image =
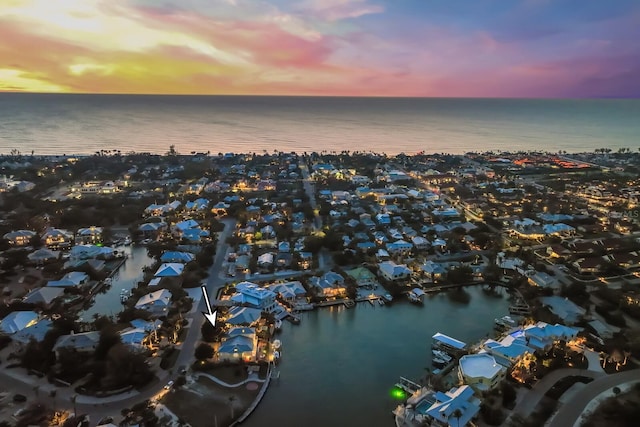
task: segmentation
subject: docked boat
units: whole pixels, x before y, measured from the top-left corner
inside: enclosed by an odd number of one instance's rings
[[[422,304],[425,293],[422,289],[418,288],[413,288],[412,290],[408,292],[408,296],[409,300],[410,301],[417,304]]]
[[[386,302],[392,302],[393,300],[393,298],[390,293],[386,293],[381,296]]]
[[[452,360],[452,357],[448,354],[445,352],[441,350],[432,350],[432,354],[434,359],[436,358],[444,360],[446,362],[448,362]]]
[[[515,327],[518,325],[517,321],[510,316],[506,315],[500,318],[496,318],[494,321],[495,325],[495,329],[502,331]]]
[[[123,243],[124,246],[128,246],[132,244],[132,240],[130,236],[128,236],[124,238]]]
[[[279,319],[275,321],[275,328],[276,330],[280,330],[282,327],[282,320],[279,320]]]
[[[280,349],[281,345],[281,341],[277,339],[275,340],[274,340],[272,344],[273,348],[277,350]]]
[[[130,291],[126,289],[122,289],[120,295],[120,302],[124,304],[130,298],[131,294],[131,292]]]
[[[385,305],[385,301],[381,298],[378,298],[377,300],[379,305]]]

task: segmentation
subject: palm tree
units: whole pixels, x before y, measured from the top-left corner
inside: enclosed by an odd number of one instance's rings
[[[452,414],[451,416],[456,419],[456,427],[460,427],[459,426],[460,419],[463,414],[461,410],[459,409],[455,409]]]

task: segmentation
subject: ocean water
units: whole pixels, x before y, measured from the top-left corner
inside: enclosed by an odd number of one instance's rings
[[[286,97],[233,96],[90,95],[0,93],[0,154],[7,154],[14,148],[25,154],[91,154],[102,149],[163,153],[172,145],[182,154],[193,152],[234,152],[295,151],[299,153],[317,151],[365,151],[412,154],[420,151],[459,154],[470,151],[503,150],[532,150],[581,152],[603,147],[637,149],[640,144],[640,100],[601,99],[597,100],[483,99]]]

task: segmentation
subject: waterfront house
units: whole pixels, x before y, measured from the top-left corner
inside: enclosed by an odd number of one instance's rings
[[[525,355],[534,353],[534,349],[529,347],[527,344],[527,340],[522,329],[519,329],[507,335],[499,341],[488,339],[482,343],[483,350],[479,353],[485,352],[492,355],[497,362],[508,368],[513,365]]]
[[[102,242],[103,227],[92,226],[91,227],[83,228],[78,229],[75,236],[75,244],[93,244]]]
[[[32,304],[37,305],[45,309],[49,309],[54,304],[55,300],[59,297],[64,293],[64,289],[60,288],[46,287],[34,289],[26,295],[23,299],[23,303],[28,304]]]
[[[235,327],[230,329],[223,338],[217,353],[217,360],[221,361],[250,363],[256,360],[257,343],[258,341],[256,332],[254,328],[242,327]]]
[[[69,252],[69,259],[72,260],[103,259],[106,260],[111,259],[115,257],[115,252],[113,248],[103,246],[99,246],[91,244],[75,245]]]
[[[72,333],[68,335],[64,335],[59,337],[54,345],[53,350],[56,354],[57,357],[59,357],[60,348],[69,348],[81,353],[93,353],[97,347],[100,340],[100,332],[96,331],[89,331],[91,332],[77,333]]]
[[[162,289],[143,296],[136,302],[135,307],[137,309],[148,311],[156,316],[166,315],[170,306],[172,296],[170,291],[166,289]]]
[[[404,280],[409,278],[411,274],[411,270],[404,264],[397,264],[392,261],[385,261],[378,264],[379,274],[384,278],[389,281],[395,281]]]
[[[459,387],[455,387],[444,393],[425,389],[418,391],[407,400],[407,406],[401,406],[396,409],[396,426],[414,426],[427,425],[435,427],[464,427],[468,425],[476,425],[472,423],[480,410],[480,401],[474,394],[474,390],[466,384]]]
[[[307,294],[305,289],[299,281],[292,281],[292,282],[272,284],[267,287],[276,294],[280,299],[287,302],[291,304],[298,302],[306,302],[306,298]]]
[[[314,288],[319,296],[332,297],[343,295],[346,291],[344,279],[340,274],[330,271],[320,277],[314,276],[309,279],[309,285]]]
[[[444,265],[440,263],[436,263],[428,259],[425,263],[420,266],[420,268],[427,279],[433,282],[437,281],[443,277],[446,273],[446,269]]]
[[[256,308],[235,306],[230,308],[228,312],[228,319],[224,322],[231,325],[240,326],[238,325],[250,326],[255,325],[261,317],[262,311]]]
[[[0,322],[0,332],[9,335],[15,334],[21,330],[33,325],[38,322],[39,318],[38,312],[30,311],[14,311],[5,316]]]
[[[50,249],[61,249],[70,247],[73,242],[73,233],[66,230],[59,229],[53,228],[49,228],[41,237],[42,242]]]
[[[369,286],[375,284],[376,280],[376,275],[367,268],[362,266],[346,271],[346,273],[354,280],[358,286]]]
[[[272,312],[277,309],[276,294],[270,290],[265,288],[262,288],[255,284],[250,282],[241,282],[235,286],[236,293],[231,296],[231,301],[240,305],[243,305],[259,309],[266,312]]]
[[[166,222],[150,222],[141,224],[138,228],[143,238],[148,239],[157,239],[162,232],[166,230],[167,226]]]
[[[528,283],[534,286],[545,288],[553,288],[557,287],[558,283],[556,278],[544,272],[536,272],[534,275],[528,278]]]
[[[163,263],[154,274],[154,277],[177,277],[182,275],[185,266],[181,263]]]
[[[17,230],[4,234],[3,238],[8,241],[10,245],[15,246],[27,246],[31,244],[32,238],[37,235],[34,231],[28,230]]]
[[[48,287],[59,287],[63,288],[72,287],[80,287],[80,286],[88,283],[89,277],[86,273],[77,271],[73,271],[66,274],[62,278],[58,280],[48,281],[46,285]]]
[[[195,256],[190,252],[172,251],[166,251],[161,255],[160,260],[164,263],[181,263],[186,264],[194,260]]]
[[[505,367],[496,362],[496,360],[492,355],[484,353],[465,355],[459,359],[458,373],[458,377],[461,382],[470,386],[477,392],[484,392],[493,389],[504,380],[506,371]]]

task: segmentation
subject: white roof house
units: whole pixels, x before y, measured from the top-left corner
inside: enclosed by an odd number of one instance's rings
[[[276,300],[276,294],[272,291],[266,288],[262,288],[255,284],[250,282],[242,282],[237,284],[235,288],[237,292],[236,294],[232,295],[231,300],[236,303],[260,309],[264,311],[270,312],[274,311],[277,305]]]
[[[495,387],[504,379],[506,371],[505,367],[498,363],[492,355],[484,353],[473,354],[462,356],[459,361],[458,374],[461,381],[479,391],[489,390]]]
[[[392,261],[386,261],[378,264],[378,267],[381,275],[386,279],[391,281],[404,279],[410,276],[411,270],[404,264],[397,264]]]
[[[48,287],[44,287],[42,288],[37,288],[33,290],[26,295],[23,300],[24,303],[33,304],[37,304],[41,305],[48,306],[58,297],[64,293],[64,290],[60,288]]]
[[[71,348],[79,352],[83,352],[92,353],[96,348],[100,339],[100,332],[96,331],[89,331],[91,332],[79,333],[74,333],[67,335],[60,336],[57,340],[53,348],[56,353],[62,348]]]
[[[135,308],[138,309],[149,311],[155,314],[161,314],[166,313],[170,305],[171,299],[171,292],[166,289],[162,289],[143,296],[136,302]]]

